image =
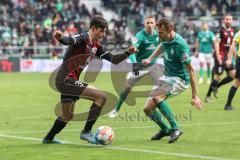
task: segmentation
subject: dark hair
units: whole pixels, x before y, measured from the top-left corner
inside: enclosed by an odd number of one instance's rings
[[[90,29],[93,25],[94,26],[97,28],[99,28],[104,29],[108,27],[107,21],[100,15],[95,15],[91,18],[90,25]]]
[[[173,30],[174,28],[174,23],[169,19],[165,17],[160,18],[162,19],[157,20],[156,25],[157,27],[162,26],[164,26],[164,28],[169,28]]]

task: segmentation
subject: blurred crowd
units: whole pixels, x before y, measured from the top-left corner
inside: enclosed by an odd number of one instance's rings
[[[124,40],[129,40],[143,25],[144,15],[157,15],[156,19],[162,16],[174,19],[177,24],[177,31],[184,34],[183,36],[188,39],[189,43],[193,43],[196,35],[196,27],[186,21],[186,16],[192,17],[207,16],[221,16],[227,12],[231,12],[235,13],[239,8],[240,0],[213,0],[209,1],[205,0],[126,0],[101,0],[102,5],[101,8],[92,8],[91,10],[84,4],[82,0],[11,0],[0,0],[0,46],[20,46],[24,47],[33,46],[58,46],[58,42],[53,37],[53,31],[57,29],[61,29],[65,35],[70,35],[87,30],[91,15],[98,14],[102,14],[102,12],[109,11],[116,14],[109,19],[109,28],[105,40],[118,43]],[[25,53],[31,56],[31,55],[40,53],[32,49]],[[58,50],[54,49],[52,55],[58,54]]]

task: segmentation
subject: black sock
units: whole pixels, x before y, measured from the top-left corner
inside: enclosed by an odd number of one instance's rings
[[[207,97],[210,97],[212,92],[218,84],[218,81],[217,80],[213,80],[209,88],[207,95]]]
[[[84,128],[84,132],[86,132],[92,130],[92,126],[94,125],[100,114],[102,110],[102,107],[97,105],[96,105],[94,102],[90,108],[89,114],[87,120],[87,121]]]
[[[233,78],[229,76],[225,77],[222,81],[221,80],[217,86],[217,88],[221,87],[221,86],[230,82],[234,79]]]
[[[67,122],[61,121],[60,118],[57,118],[54,123],[52,127],[49,132],[45,138],[45,139],[49,140],[53,140],[54,136],[57,134],[66,126]]]
[[[234,96],[238,88],[237,88],[234,86],[232,86],[229,92],[228,97],[227,104],[225,104],[231,106],[231,103]]]

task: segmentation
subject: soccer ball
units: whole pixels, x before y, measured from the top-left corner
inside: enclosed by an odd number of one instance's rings
[[[97,142],[98,142],[103,145],[107,145],[111,143],[114,137],[114,133],[111,127],[107,126],[102,126],[98,128],[97,129],[95,135]]]

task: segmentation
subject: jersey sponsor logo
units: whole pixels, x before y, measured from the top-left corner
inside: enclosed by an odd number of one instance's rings
[[[207,42],[208,41],[206,37],[202,38],[201,42]]]
[[[150,46],[145,49],[148,50],[155,50],[156,48],[157,47],[153,44],[150,45]]]

